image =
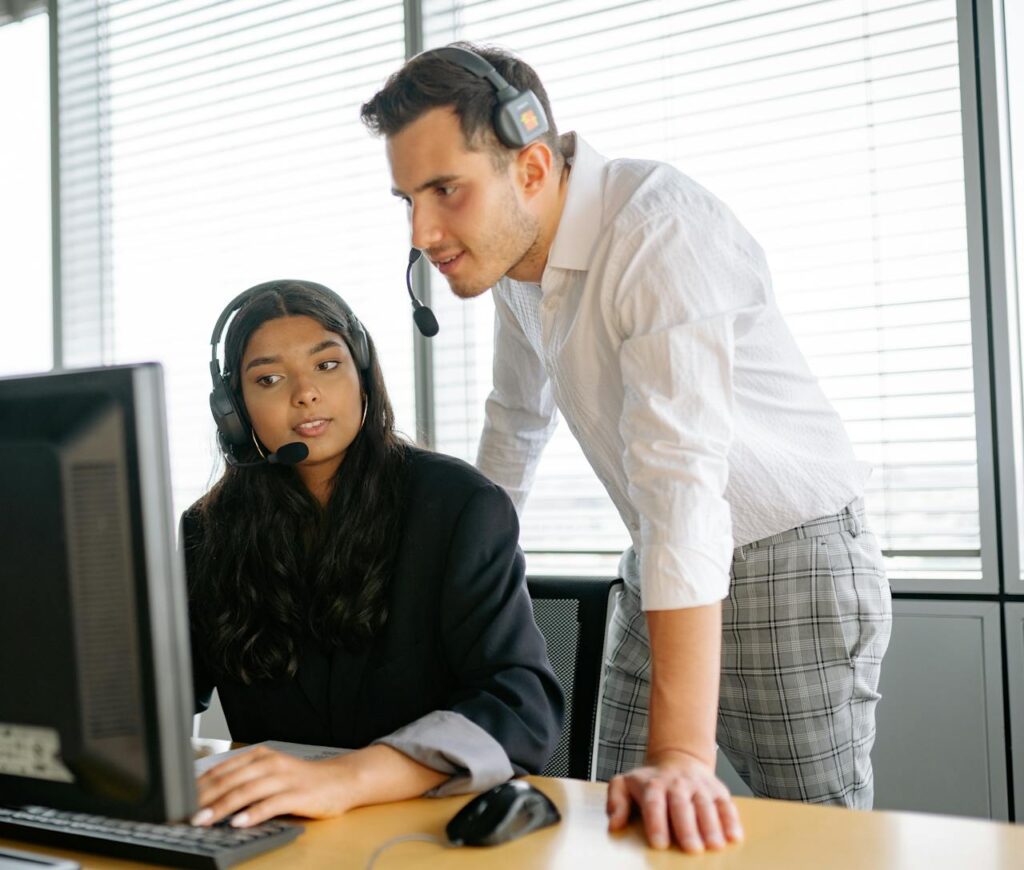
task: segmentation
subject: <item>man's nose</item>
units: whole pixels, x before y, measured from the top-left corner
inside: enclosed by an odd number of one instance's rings
[[[411,242],[413,247],[424,250],[436,247],[443,237],[443,230],[435,210],[424,204],[414,204],[411,208],[410,218],[412,234]]]

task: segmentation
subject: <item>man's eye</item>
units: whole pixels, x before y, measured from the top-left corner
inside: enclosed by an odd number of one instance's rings
[[[449,185],[450,186],[441,186],[436,189],[442,196],[447,197],[453,195],[457,188]]]

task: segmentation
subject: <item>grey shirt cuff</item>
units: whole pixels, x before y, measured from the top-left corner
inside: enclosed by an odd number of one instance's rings
[[[374,742],[391,747],[419,763],[439,772],[450,774],[451,778],[428,792],[427,796],[439,797],[486,790],[513,777],[514,773],[507,755],[500,743],[484,730],[461,714],[445,710],[438,710],[428,714]]]

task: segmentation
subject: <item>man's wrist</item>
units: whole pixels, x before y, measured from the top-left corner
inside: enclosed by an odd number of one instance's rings
[[[646,764],[653,766],[675,762],[683,764],[697,762],[713,769],[715,765],[716,748],[712,746],[710,750],[701,751],[678,747],[649,747],[646,756]]]

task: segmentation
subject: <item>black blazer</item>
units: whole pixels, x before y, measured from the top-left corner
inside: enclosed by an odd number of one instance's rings
[[[518,546],[518,521],[506,493],[467,464],[451,457],[409,448],[406,513],[388,594],[389,616],[384,629],[364,651],[354,654],[340,648],[327,654],[310,642],[301,649],[296,677],[245,683],[213,676],[201,638],[193,630],[192,649],[197,712],[205,709],[216,686],[233,740],[249,743],[271,739],[358,749],[435,710],[453,710],[480,726],[501,744],[517,774],[539,772],[557,743],[563,714],[562,692],[549,664],[544,641],[534,621],[524,579],[524,558]],[[192,570],[192,555],[201,527],[192,509],[182,519],[187,570]],[[190,600],[190,609],[202,608],[202,600]]]

